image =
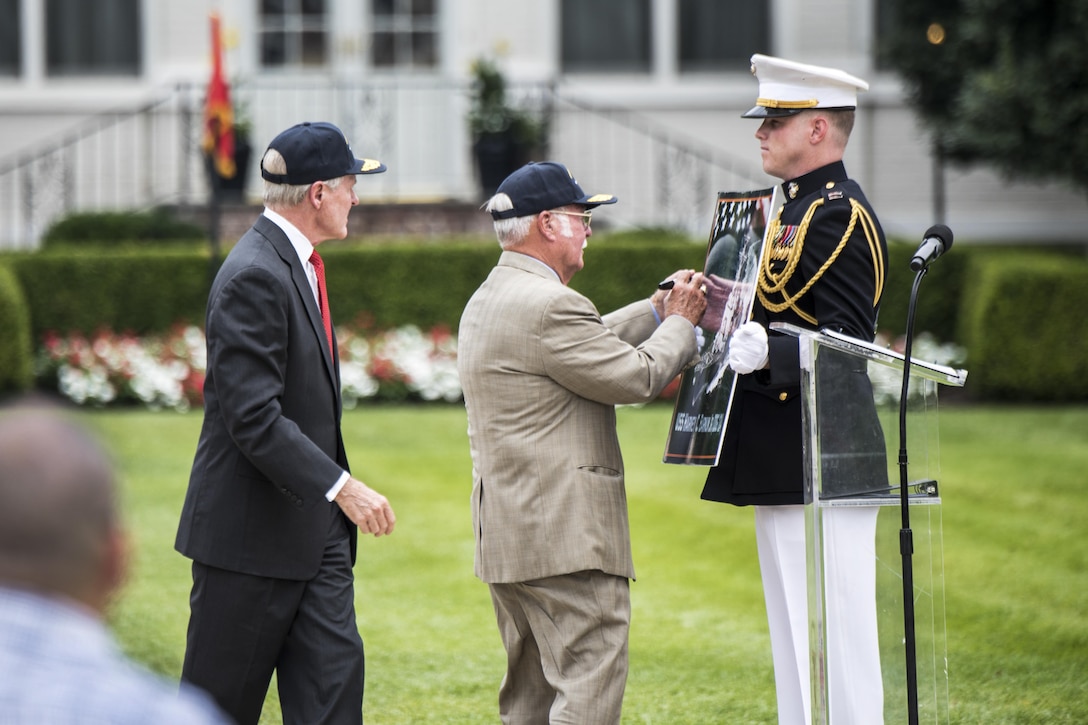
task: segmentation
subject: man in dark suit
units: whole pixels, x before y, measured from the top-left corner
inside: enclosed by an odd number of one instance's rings
[[[341,131],[329,123],[302,123],[275,137],[262,159],[265,211],[230,252],[212,284],[206,315],[207,358],[204,419],[176,540],[177,551],[192,559],[193,584],[183,679],[207,690],[241,724],[258,722],[272,673],[276,671],[284,723],[362,723],[364,650],[355,619],[352,569],[359,530],[379,536],[393,532],[395,517],[387,499],[350,474],[342,438],[338,356],[325,296],[323,263],[313,247],[326,240],[346,237],[348,212],[359,201],[354,191],[356,175],[384,172],[381,162],[356,159]]]

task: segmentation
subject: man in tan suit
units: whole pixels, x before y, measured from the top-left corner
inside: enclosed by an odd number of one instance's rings
[[[561,723],[602,725],[619,722],[627,673],[627,647],[630,616],[629,579],[634,577],[621,453],[616,431],[615,405],[649,402],[698,354],[694,327],[706,306],[702,275],[686,269],[673,273],[674,286],[601,318],[591,300],[565,286],[583,265],[582,254],[591,233],[589,209],[617,201],[610,195],[587,196],[561,163],[530,163],[507,177],[487,204],[503,251],[496,267],[468,302],[459,327],[458,367],[466,401],[474,476],[472,511],[476,542],[475,573],[489,586],[509,664],[498,696],[502,723]]]

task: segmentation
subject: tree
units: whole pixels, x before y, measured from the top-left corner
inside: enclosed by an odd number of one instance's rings
[[[1008,177],[1064,180],[1088,192],[1088,51],[1088,0],[891,0],[885,40],[881,49],[883,62],[901,74],[907,85],[911,101],[932,134],[937,155],[954,162],[992,164]]]

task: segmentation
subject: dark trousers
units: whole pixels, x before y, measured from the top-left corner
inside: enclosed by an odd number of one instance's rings
[[[274,669],[276,673],[284,725],[344,724],[362,723],[364,668],[363,644],[356,625],[349,537],[343,517],[337,515],[318,575],[313,580],[301,581],[267,578],[218,569],[194,562],[190,617],[182,679],[209,692],[221,707],[241,725],[257,725]]]

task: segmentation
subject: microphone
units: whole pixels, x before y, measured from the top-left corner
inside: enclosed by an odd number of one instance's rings
[[[926,231],[922,242],[911,261],[910,265],[912,270],[917,271],[922,270],[951,248],[953,241],[953,233],[946,225],[938,224],[932,226]]]

